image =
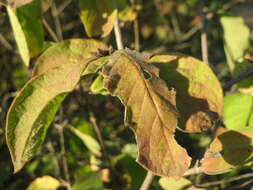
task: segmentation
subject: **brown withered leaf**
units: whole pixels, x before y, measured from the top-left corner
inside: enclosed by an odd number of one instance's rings
[[[166,81],[167,85],[171,86],[175,88],[177,92],[176,103],[177,101],[177,107],[180,113],[180,122],[179,126],[184,130],[188,132],[199,132],[204,131],[212,127],[214,123],[220,116],[222,112],[223,104],[223,95],[221,86],[217,78],[208,65],[203,62],[192,57],[179,54],[169,54],[167,55],[157,55],[152,57],[149,62],[160,68],[160,77]]]
[[[249,163],[253,158],[253,145],[252,141],[253,137],[253,132],[252,127],[245,127],[239,130],[232,130],[226,131],[214,139],[209,148],[206,152],[203,159],[201,161],[202,166],[201,167],[204,173],[211,175],[214,175],[227,172],[239,166]]]
[[[145,168],[153,173],[161,176],[174,177],[178,178],[182,176],[189,166],[191,159],[184,148],[179,145],[174,138],[174,133],[177,126],[177,111],[175,105],[175,90],[168,90],[168,89],[164,81],[159,78],[159,70],[152,65],[145,62],[143,57],[136,52],[128,50],[120,50],[112,54],[108,64],[103,68],[102,73],[104,77],[104,87],[113,95],[118,97],[125,106],[125,121],[133,130],[136,136],[139,152],[137,162]]]

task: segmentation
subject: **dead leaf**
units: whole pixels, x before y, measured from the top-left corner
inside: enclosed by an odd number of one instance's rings
[[[177,126],[177,111],[175,105],[175,90],[168,90],[168,89],[164,81],[159,78],[159,70],[152,65],[145,62],[143,56],[135,52],[128,50],[121,50],[112,54],[108,64],[103,68],[102,73],[104,77],[104,87],[113,95],[118,97],[125,106],[126,113],[125,116],[126,123],[132,128],[136,136],[139,152],[137,162],[145,168],[158,175],[163,176],[167,176],[179,178],[183,175],[189,166],[191,159],[188,155],[185,149],[178,145],[174,137],[174,133]]]

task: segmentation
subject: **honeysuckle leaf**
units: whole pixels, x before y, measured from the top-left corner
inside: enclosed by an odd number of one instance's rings
[[[33,78],[28,82],[18,94],[12,103],[7,115],[6,130],[6,134],[7,144],[10,151],[15,172],[19,171],[23,166],[27,162],[32,158],[43,141],[45,137],[47,129],[52,121],[61,103],[67,94],[73,90],[87,68],[89,72],[97,70],[93,67],[99,66],[98,56],[91,57],[89,54],[86,58],[85,52],[80,51],[72,54],[75,49],[71,45],[72,49],[67,46],[62,46],[57,44],[50,48],[42,55],[43,59],[38,62],[38,66]],[[71,44],[72,40],[70,40],[63,43]],[[55,56],[56,51],[60,57]],[[91,66],[89,65],[95,63],[95,66]],[[82,48],[86,49],[83,45]]]
[[[102,37],[109,35],[113,28],[115,20],[117,16],[117,11],[116,7],[115,2],[114,0],[79,0],[79,2],[81,10],[81,19],[85,27],[86,32],[89,37],[98,36],[98,35],[102,35]]]
[[[207,174],[212,175],[228,172],[237,167],[247,164],[248,162],[252,162],[253,158],[253,127],[246,127],[236,130],[229,130],[224,132],[214,139],[209,148],[206,152],[203,159],[201,161],[202,166],[201,167],[203,171]]]
[[[170,54],[166,55],[157,55],[152,57],[149,62],[160,68],[160,77],[166,81],[167,85],[171,86],[175,88],[177,92],[176,100],[178,109],[180,114],[180,127],[184,130],[188,132],[199,132],[204,131],[212,127],[215,122],[220,116],[222,112],[223,106],[223,95],[221,86],[217,78],[210,68],[207,64],[201,61],[189,56],[178,54]]]
[[[178,114],[175,105],[175,91],[168,89],[164,81],[159,78],[159,70],[152,65],[147,63],[142,56],[136,52],[128,50],[121,50],[112,54],[110,57],[109,63],[103,67],[102,74],[104,77],[104,86],[113,96],[117,96],[125,106],[126,113],[125,116],[126,124],[130,125],[134,132],[135,133],[138,146],[138,155],[137,162],[150,171],[161,176],[170,176],[178,178],[178,177],[182,176],[189,166],[191,158],[187,154],[186,150],[179,145],[174,138],[174,133],[177,126],[177,118]]]

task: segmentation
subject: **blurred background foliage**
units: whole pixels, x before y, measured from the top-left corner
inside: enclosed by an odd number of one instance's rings
[[[82,84],[65,100],[59,113],[55,120],[56,123],[62,120],[69,124],[63,131],[56,125],[52,125],[49,130],[45,141],[41,149],[33,160],[21,171],[14,175],[9,153],[5,144],[4,127],[6,113],[16,93],[30,77],[34,61],[38,55],[52,43],[62,39],[77,38],[88,38],[89,34],[85,30],[80,18],[82,5],[76,0],[44,0],[42,12],[38,11],[33,7],[29,16],[22,12],[22,7],[18,9],[19,19],[23,28],[27,27],[27,34],[32,42],[29,47],[31,63],[28,69],[20,58],[8,17],[6,8],[0,3],[0,162],[0,189],[8,190],[25,189],[70,189],[69,184],[71,184],[73,190],[112,189],[138,190],[146,175],[146,171],[135,162],[137,151],[134,135],[131,130],[123,126],[123,107],[116,98],[90,94],[83,92],[88,92],[87,86]],[[207,36],[208,58],[209,63],[223,85],[244,71],[251,67],[252,54],[253,0],[165,0],[118,0],[117,5],[124,46],[144,52],[149,53],[180,52],[202,59],[201,43],[203,34]],[[252,189],[252,179],[247,178],[228,183],[222,183],[208,186],[207,182],[222,180],[250,172],[251,168],[247,166],[228,173],[212,176],[201,174],[188,176],[187,178],[177,181],[170,179],[155,177],[150,189],[192,190],[197,189],[217,190],[222,189]],[[240,82],[237,86],[224,90],[225,97],[224,120],[227,128],[235,129],[245,126],[252,126],[253,122],[249,119],[252,113],[252,77],[248,77]],[[176,138],[188,151],[195,161],[203,157],[206,148],[212,140],[214,131],[210,131],[199,134],[187,134],[177,133]],[[95,37],[116,49],[115,37],[112,33],[105,38]],[[29,17],[29,23],[25,23],[25,17]],[[33,31],[38,38],[33,39]]]

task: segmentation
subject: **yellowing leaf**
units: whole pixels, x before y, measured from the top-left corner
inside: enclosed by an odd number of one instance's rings
[[[135,20],[136,18],[137,20],[137,12],[133,9],[135,8],[127,7],[126,8],[119,12],[119,19],[125,22],[131,22]]]
[[[207,64],[204,63],[192,57],[178,54],[170,55],[157,55],[151,58],[149,62],[160,68],[160,77],[165,80],[168,85],[173,87],[177,90],[177,95],[176,100],[180,115],[180,127],[188,132],[200,132],[208,129],[212,127],[216,119],[218,119],[222,112],[223,106],[223,95],[221,86],[217,78]]]
[[[68,124],[68,129],[69,129],[77,136],[78,136],[91,152],[97,156],[101,156],[101,148],[98,142],[91,136],[82,132],[75,128],[69,125]]]
[[[107,46],[103,43],[95,40],[87,39],[72,39],[68,40],[62,41],[53,45],[45,52],[39,57],[36,63],[36,65],[33,71],[33,76],[42,74],[43,73],[53,68],[59,67],[61,64],[69,62],[74,63],[81,59],[85,60],[90,58],[93,57],[97,50],[98,49],[107,49]]]
[[[130,125],[136,136],[139,151],[137,161],[139,163],[145,168],[158,175],[165,176],[179,177],[182,176],[189,166],[191,160],[186,151],[178,144],[174,138],[174,134],[177,123],[177,111],[175,107],[175,90],[169,90],[164,82],[158,76],[159,72],[157,68],[150,64],[146,63],[141,55],[129,50],[120,50],[111,55],[109,63],[103,68],[102,73],[104,77],[104,87],[113,95],[119,97],[119,98],[125,106],[125,122]]]
[[[79,2],[81,10],[81,19],[85,27],[88,36],[91,37],[95,36],[102,35],[102,37],[109,35],[113,28],[115,20],[117,15],[117,11],[114,0],[79,0]]]
[[[209,148],[206,152],[203,159],[201,161],[202,166],[202,170],[207,174],[212,175],[218,174],[230,171],[235,168],[239,166],[243,165],[252,160],[253,156],[253,127],[245,127],[241,129],[234,131],[227,131],[221,134],[217,137],[214,140],[211,144]]]
[[[25,35],[23,31],[19,21],[16,15],[16,14],[13,9],[8,6],[7,5],[7,10],[10,21],[14,35],[14,37],[16,41],[20,55],[23,61],[26,66],[29,66],[29,63],[30,59],[28,46],[26,40]]]
[[[90,70],[89,75],[92,71],[96,71],[95,66],[98,67],[100,62],[95,61],[97,58],[96,56],[87,58],[82,52],[76,53],[69,57],[73,49],[65,49],[56,45],[57,48],[49,48],[44,54],[48,56],[43,56],[43,61],[46,63],[40,62],[41,66],[45,65],[44,69],[40,70],[38,65],[37,75],[27,82],[27,83],[14,100],[7,114],[6,131],[6,136],[7,142],[11,155],[15,172],[21,169],[26,162],[30,160],[43,141],[45,137],[47,129],[50,124],[60,105],[67,93],[71,92],[79,81],[86,69]],[[65,51],[59,57],[59,61],[55,56],[53,60],[51,56],[55,55],[55,51],[59,53]],[[94,60],[95,65],[90,68],[90,64],[93,64]],[[65,41],[66,44],[69,41]]]
[[[27,190],[57,190],[60,186],[61,185],[59,181],[56,179],[50,176],[45,176],[37,178],[28,186]]]
[[[159,183],[164,190],[187,190],[185,189],[194,190],[205,190],[201,188],[197,188],[193,187],[191,181],[185,178],[183,178],[183,177],[178,180],[176,180],[172,178],[167,178],[163,177],[159,179]]]

